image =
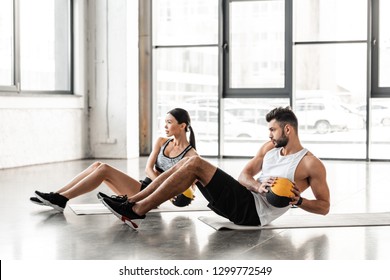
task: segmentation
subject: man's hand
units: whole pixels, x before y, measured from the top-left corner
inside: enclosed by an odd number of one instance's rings
[[[254,186],[253,187],[253,191],[257,193],[267,193],[268,191],[268,189],[267,188],[272,186],[274,184],[276,177],[271,177],[262,182],[261,183],[259,182]]]
[[[301,193],[295,183],[293,181],[293,188],[291,190],[294,194],[295,195],[291,196],[291,200],[290,205],[296,205],[301,197]]]

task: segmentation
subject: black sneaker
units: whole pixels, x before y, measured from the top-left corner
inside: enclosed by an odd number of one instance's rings
[[[39,205],[45,206],[45,204],[40,200],[36,197],[30,197],[30,200],[31,202],[36,204]]]
[[[58,193],[54,193],[52,192],[48,193],[38,192],[40,191],[35,191],[35,193],[38,199],[42,201],[45,205],[50,206],[55,209],[61,212],[63,212],[67,202],[69,199],[63,196]]]
[[[128,199],[127,195],[119,195],[121,196],[116,195],[112,195],[110,196],[105,194],[101,192],[100,191],[97,195],[97,197],[101,200],[105,198],[110,199],[116,202],[122,203],[127,201]]]
[[[136,204],[128,201],[126,201],[122,203],[116,202],[108,198],[103,198],[101,201],[109,210],[121,220],[135,230],[137,229],[142,221],[145,217],[145,215],[141,216],[133,212],[132,207]]]

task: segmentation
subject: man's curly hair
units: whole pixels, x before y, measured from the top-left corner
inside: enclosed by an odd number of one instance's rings
[[[279,107],[275,108],[266,114],[266,121],[269,122],[273,120],[277,121],[280,125],[282,127],[283,127],[287,124],[291,125],[297,132],[298,128],[298,120],[296,116],[292,110],[290,106],[283,108],[284,107]]]

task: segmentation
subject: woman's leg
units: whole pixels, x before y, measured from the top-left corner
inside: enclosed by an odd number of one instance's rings
[[[73,187],[83,179],[96,170],[102,163],[100,162],[94,162],[94,163],[90,165],[90,166],[80,173],[68,183],[56,192],[58,193],[62,193]]]
[[[115,168],[109,165],[104,163],[100,163],[97,168],[88,174],[83,177],[81,174],[72,181],[78,182],[77,183],[61,192],[60,194],[70,199],[89,192],[97,188],[103,182],[107,184],[110,189],[114,192],[119,195],[126,195],[130,197],[134,195],[140,191],[141,183],[126,174]]]

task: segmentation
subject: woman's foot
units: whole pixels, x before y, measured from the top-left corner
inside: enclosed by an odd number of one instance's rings
[[[51,207],[58,211],[63,212],[69,199],[62,195],[58,193],[51,192],[49,193],[45,193],[37,191],[35,191],[36,196],[40,201],[46,205]]]

